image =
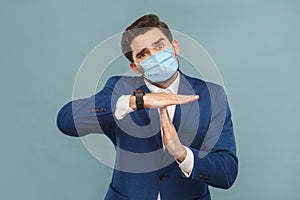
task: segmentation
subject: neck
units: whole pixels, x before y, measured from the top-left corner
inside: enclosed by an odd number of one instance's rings
[[[152,84],[160,88],[164,89],[169,87],[174,81],[177,77],[179,73],[177,70],[176,73],[169,79],[163,82],[158,83],[154,83]]]

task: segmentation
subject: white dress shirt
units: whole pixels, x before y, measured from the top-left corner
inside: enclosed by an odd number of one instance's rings
[[[133,111],[135,111],[133,109],[129,107],[130,103],[130,96],[132,95],[122,95],[118,100],[116,105],[116,109],[114,114],[116,118],[116,119],[120,120],[122,119],[128,114]],[[157,93],[164,92],[168,93],[177,94],[178,92],[179,85],[180,81],[180,75],[177,71],[178,75],[177,77],[174,81],[168,88],[164,89],[158,87],[152,84],[148,81],[144,79],[146,85],[152,93]],[[189,148],[184,146],[185,147],[187,151],[187,155],[185,159],[180,163],[175,159],[184,175],[187,177],[189,177],[194,166],[194,156],[192,152]],[[176,105],[172,105],[167,107],[168,112],[171,119],[171,121],[173,121]],[[158,200],[160,200],[160,192],[158,195]],[[164,144],[162,144],[164,149],[165,151],[165,147]],[[162,135],[163,138],[163,131],[161,131]],[[158,111],[159,113],[159,108]]]

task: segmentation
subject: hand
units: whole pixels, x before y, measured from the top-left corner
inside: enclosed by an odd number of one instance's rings
[[[168,93],[148,93],[143,96],[144,103],[144,107],[147,108],[164,108],[168,106],[175,105],[184,104],[198,100],[199,96],[197,95],[180,95]],[[134,109],[136,108],[135,96],[131,96],[130,101],[130,107]]]
[[[160,108],[160,115],[161,125],[163,132],[163,142],[167,149],[170,154],[171,155],[181,162],[184,160],[187,154],[187,150],[185,148],[181,143],[178,137],[177,131],[176,130],[170,118],[168,113],[167,108]]]

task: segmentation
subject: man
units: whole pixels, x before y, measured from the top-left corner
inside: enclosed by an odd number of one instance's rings
[[[168,26],[155,15],[145,15],[128,27],[123,34],[121,43],[123,52],[130,62],[130,69],[141,76],[132,77],[126,76],[116,76],[109,79],[102,90],[89,98],[72,101],[65,105],[58,113],[57,122],[58,128],[64,133],[71,136],[82,136],[92,133],[103,133],[110,138],[116,149],[116,161],[112,180],[105,198],[109,200],[154,200],[158,199],[175,200],[185,200],[192,199],[207,200],[211,199],[208,186],[228,189],[236,179],[238,168],[235,141],[230,111],[225,93],[222,87],[218,85],[187,76],[179,70],[178,54],[180,50],[178,41],[174,40]]]

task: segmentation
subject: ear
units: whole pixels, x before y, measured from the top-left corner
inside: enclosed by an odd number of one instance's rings
[[[130,66],[131,70],[135,72],[137,74],[141,74],[139,70],[137,68],[136,63],[135,65],[132,61],[130,64]]]
[[[173,47],[175,51],[175,54],[178,55],[180,51],[180,47],[178,41],[174,39],[172,42]]]

